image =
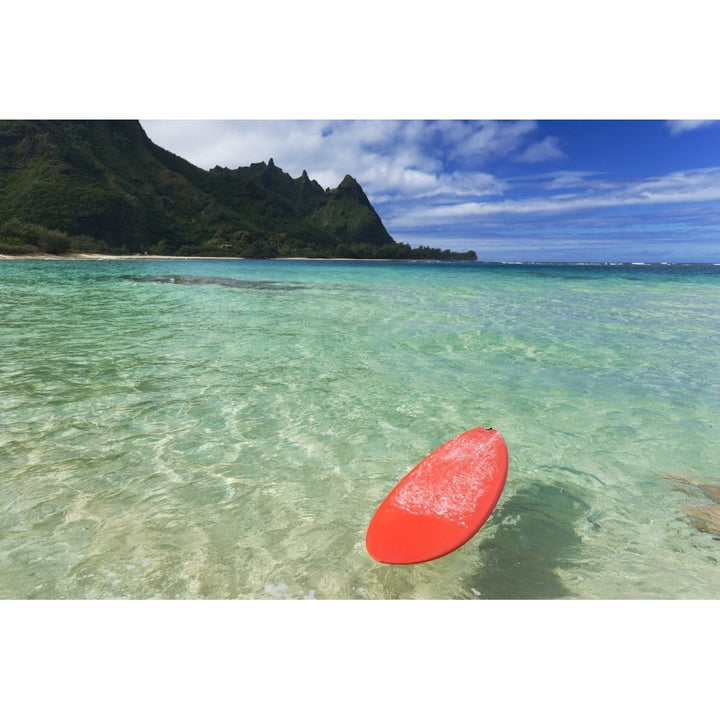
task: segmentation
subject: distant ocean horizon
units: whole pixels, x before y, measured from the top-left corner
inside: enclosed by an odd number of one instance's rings
[[[77,253],[64,255],[38,253],[30,255],[16,255],[0,254],[0,260],[127,260],[214,261],[235,262],[239,261],[256,262],[292,262],[391,263],[400,265],[407,264],[421,264],[454,266],[461,265],[538,265],[561,266],[565,265],[590,266],[681,266],[685,267],[720,266],[720,262],[708,261],[671,261],[591,260],[567,260],[533,259],[515,260],[511,259],[495,260],[485,259],[454,261],[449,261],[434,259],[390,259],[329,257],[325,258],[299,257],[284,257],[260,259],[256,258],[212,256],[195,256],[159,255],[144,253],[125,254]]]
[[[0,598],[516,599],[720,598],[720,433],[720,263],[360,261],[124,258],[1,261],[0,484]],[[364,549],[364,532],[376,506],[409,469],[440,444],[472,426],[500,429],[511,453],[507,484],[493,515],[475,537],[452,555],[418,566],[392,566],[375,563]]]

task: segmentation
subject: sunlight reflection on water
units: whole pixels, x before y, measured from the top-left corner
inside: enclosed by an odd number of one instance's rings
[[[663,472],[719,479],[717,434],[720,274],[628,277],[609,270],[556,270],[384,263],[144,261],[5,262],[0,277],[4,341],[0,414],[3,483],[0,489],[0,597],[354,598],[719,597],[717,539],[689,524],[683,510],[692,503]],[[427,565],[401,567],[377,565],[364,550],[364,530],[377,505],[403,474],[443,441],[477,424],[500,428],[511,452],[507,488],[485,528],[461,550]]]

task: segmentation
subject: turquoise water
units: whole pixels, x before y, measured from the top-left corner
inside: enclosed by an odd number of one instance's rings
[[[596,266],[120,259],[116,260],[23,260],[0,262],[0,598],[720,598],[720,536],[692,522],[693,508],[713,508],[711,499],[685,480],[720,486],[720,266]],[[363,535],[374,510],[397,481],[432,449],[464,430],[479,425],[499,428],[508,444],[511,462],[506,488],[494,513],[479,534],[455,553],[425,565],[378,565],[366,554]]]

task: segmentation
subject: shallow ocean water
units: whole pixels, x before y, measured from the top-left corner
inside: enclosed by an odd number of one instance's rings
[[[720,598],[720,534],[693,519],[693,510],[717,505],[693,483],[720,486],[720,266],[503,265],[363,262],[121,259],[115,260],[23,260],[0,262],[0,598]],[[406,472],[442,442],[478,424],[499,429],[509,446],[510,468],[504,492],[490,520],[469,543],[445,558],[417,566],[380,566],[364,550],[364,532],[377,505]]]

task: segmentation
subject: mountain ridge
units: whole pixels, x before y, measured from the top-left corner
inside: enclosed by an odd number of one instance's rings
[[[304,171],[299,178],[293,178],[270,159],[232,170],[218,167],[206,171],[152,142],[137,120],[0,120],[0,253],[20,254],[29,252],[70,253],[147,254],[188,256],[199,255],[238,257],[345,257],[356,258],[476,260],[474,253],[458,253],[432,248],[415,248],[393,241],[359,183],[348,174],[335,189],[324,189]]]

